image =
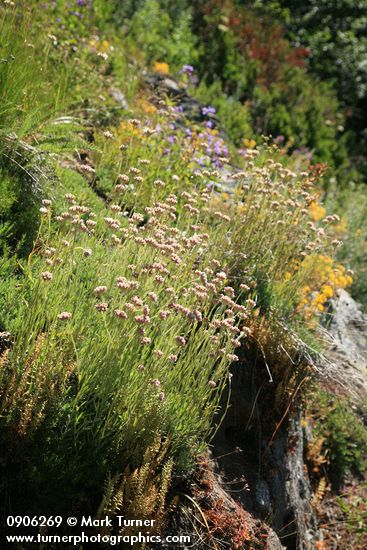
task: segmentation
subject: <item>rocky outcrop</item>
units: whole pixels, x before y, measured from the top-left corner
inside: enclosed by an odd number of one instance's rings
[[[179,84],[177,80],[172,76],[158,73],[147,73],[144,80],[147,85],[154,90],[158,97],[163,97],[167,96],[175,100],[180,111],[186,118],[195,122],[210,122],[212,128],[219,126],[220,122],[218,116],[210,110],[205,109],[206,106],[190,95],[185,87]]]
[[[304,447],[306,434],[302,425],[300,411],[295,411],[287,420],[269,446],[265,433],[253,431],[243,436],[241,452],[238,451],[235,440],[222,434],[217,440],[212,453],[219,456],[214,462],[215,471],[220,478],[226,480],[225,486],[232,491],[236,499],[255,521],[264,522],[272,532],[272,540],[277,540],[278,547],[296,550],[313,550],[320,537],[316,519],[311,505],[312,493],[310,484],[304,464]],[[247,485],[247,491],[242,490],[244,479]]]
[[[228,542],[228,531],[217,531],[210,519],[215,518],[232,527],[242,521],[246,527],[247,539],[235,548],[274,550],[313,550],[323,545],[323,531],[319,529],[318,522],[312,503],[313,494],[305,463],[305,448],[311,436],[310,427],[303,422],[300,408],[296,403],[273,438],[263,417],[263,411],[257,409],[258,421],[252,423],[243,421],[253,413],[250,387],[254,374],[247,363],[245,369],[238,366],[233,371],[233,397],[232,408],[236,407],[235,412],[230,410],[215,438],[210,455],[202,462],[196,481],[190,487],[192,501],[184,504],[185,512],[175,516],[175,528],[182,532],[191,532],[198,548],[219,548],[215,541]],[[319,361],[316,370],[324,384],[330,384],[330,390],[338,386],[345,396],[359,398],[366,394],[367,378],[366,374],[367,332],[366,316],[359,306],[344,289],[333,301],[328,324],[322,333],[330,348]],[[207,528],[202,530],[203,517],[207,519]],[[228,515],[234,519],[232,523],[227,520]]]
[[[331,311],[323,334],[327,350],[320,358],[319,367],[319,374],[333,391],[337,390],[346,397],[351,397],[358,400],[367,395],[367,315],[362,312],[361,308],[346,290],[341,289],[331,304]]]

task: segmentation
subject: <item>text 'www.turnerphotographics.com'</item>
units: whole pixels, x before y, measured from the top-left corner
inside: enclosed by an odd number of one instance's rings
[[[150,519],[129,519],[122,515],[111,518],[106,515],[102,518],[95,518],[91,516],[83,516],[79,517],[71,516],[66,517],[58,516],[8,516],[6,522],[8,529],[17,531],[16,533],[6,535],[6,542],[11,544],[18,543],[31,543],[35,544],[48,543],[56,544],[61,543],[67,543],[78,548],[78,545],[87,543],[96,544],[104,543],[114,547],[123,543],[131,546],[150,543],[174,546],[191,543],[191,537],[186,535],[168,535],[164,537],[156,533],[154,529],[156,520]],[[79,528],[86,529],[73,534],[65,534],[65,528],[70,532],[70,528]],[[109,534],[105,531],[114,530],[118,531],[119,535]],[[62,534],[51,534],[50,531],[61,530]],[[30,533],[24,534],[25,527]],[[95,532],[101,528],[101,532]],[[33,534],[35,530],[40,532]]]

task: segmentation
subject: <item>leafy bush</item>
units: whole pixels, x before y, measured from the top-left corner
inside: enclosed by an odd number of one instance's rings
[[[328,468],[331,481],[335,488],[339,488],[343,483],[348,473],[361,476],[366,472],[367,466],[367,431],[360,418],[351,410],[350,405],[338,398],[324,391],[319,390],[312,406],[313,415],[316,420],[315,431],[316,437],[324,437],[324,442],[323,446],[328,460]]]
[[[221,112],[225,116],[229,134],[234,136],[235,142],[239,143],[242,127],[246,127],[247,137],[251,137],[250,127],[258,142],[262,135],[271,135],[291,145],[287,151],[297,151],[312,158],[314,163],[327,163],[337,176],[346,179],[345,168],[348,164],[346,143],[349,136],[342,136],[344,125],[344,116],[331,85],[318,80],[308,73],[306,64],[309,53],[306,48],[294,46],[286,39],[284,30],[277,22],[267,17],[259,17],[255,6],[243,6],[234,1],[227,2],[224,8],[220,2],[213,0],[198,7],[194,14],[194,29],[203,45],[198,62],[199,77],[211,88],[210,97],[217,93],[217,98],[211,100],[215,106],[221,104]],[[228,114],[234,107],[242,120],[235,124]],[[205,95],[205,86],[201,84],[202,91],[201,96]]]
[[[289,32],[294,41],[306,45],[310,50],[310,62],[313,70],[321,76],[336,83],[338,94],[345,104],[355,104],[358,99],[366,97],[367,91],[367,74],[365,64],[367,52],[366,26],[367,8],[367,2],[363,0],[359,2],[351,2],[347,0],[342,0],[337,3],[327,0],[322,0],[317,3],[313,0],[308,0],[301,5],[295,0],[280,0],[277,4],[287,9],[289,14],[287,21]]]
[[[318,82],[316,93],[314,88],[316,83],[306,76],[300,68],[287,68],[284,74],[284,81],[270,84],[267,88],[260,86],[255,89],[252,104],[252,116],[257,133],[269,134],[275,137],[280,135],[284,137],[285,142],[291,140],[295,149],[305,147],[310,151],[313,162],[326,162],[329,166],[334,167],[336,154],[338,150],[337,129],[337,111],[338,105],[330,87]]]
[[[366,178],[366,126],[364,114],[367,100],[367,72],[365,60],[367,53],[366,25],[367,15],[367,2],[363,0],[358,2],[347,0],[341,0],[336,3],[329,0],[314,1],[310,0],[300,3],[293,0],[280,0],[276,2],[265,2],[258,0],[255,5],[260,11],[259,15],[266,13],[269,17],[277,19],[282,23],[290,40],[296,45],[301,45],[309,51],[309,66],[312,72],[320,78],[332,84],[343,109],[347,115],[344,125],[348,132],[348,150],[352,166]],[[344,184],[350,180],[350,174],[342,179]]]
[[[168,62],[174,70],[178,70],[185,64],[195,63],[198,56],[197,45],[197,41],[191,30],[191,10],[182,11],[175,20],[171,19],[168,12],[164,10],[158,0],[147,0],[136,10],[129,23],[128,43],[133,44],[134,48],[140,48],[145,54],[147,62],[151,63],[155,60]]]
[[[216,110],[223,129],[234,144],[238,146],[243,145],[243,139],[253,135],[251,124],[250,114],[245,105],[233,98],[228,98],[223,92],[219,80],[210,85],[205,84],[202,80],[195,91],[195,96],[204,104],[211,104]]]

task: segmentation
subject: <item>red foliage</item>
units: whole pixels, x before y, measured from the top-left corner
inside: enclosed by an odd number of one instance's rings
[[[324,174],[328,167],[326,163],[318,163],[313,165],[311,164],[309,168],[310,170],[310,181],[315,182],[317,182]]]
[[[216,26],[224,21],[226,25],[234,34],[238,41],[237,45],[239,49],[247,59],[251,59],[256,62],[258,73],[258,81],[267,86],[282,79],[287,66],[292,67],[303,67],[310,52],[306,47],[294,47],[284,36],[284,31],[281,25],[263,17],[259,17],[253,10],[245,7],[237,7],[232,0],[208,0],[203,12],[207,15],[207,21]]]
[[[211,528],[213,534],[217,534],[230,541],[234,550],[241,548],[245,542],[250,539],[246,519],[246,512],[235,502],[236,512],[231,512],[226,508],[222,499],[218,499],[213,502],[212,507],[204,512],[209,525]]]

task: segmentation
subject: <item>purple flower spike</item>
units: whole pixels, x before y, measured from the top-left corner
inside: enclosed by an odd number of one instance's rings
[[[179,74],[186,74],[191,77],[194,72],[194,67],[191,65],[183,65],[183,66],[179,72]]]
[[[202,108],[202,113],[205,117],[206,116],[209,114],[214,114],[216,113],[216,109],[215,108],[211,106],[207,106]]]

